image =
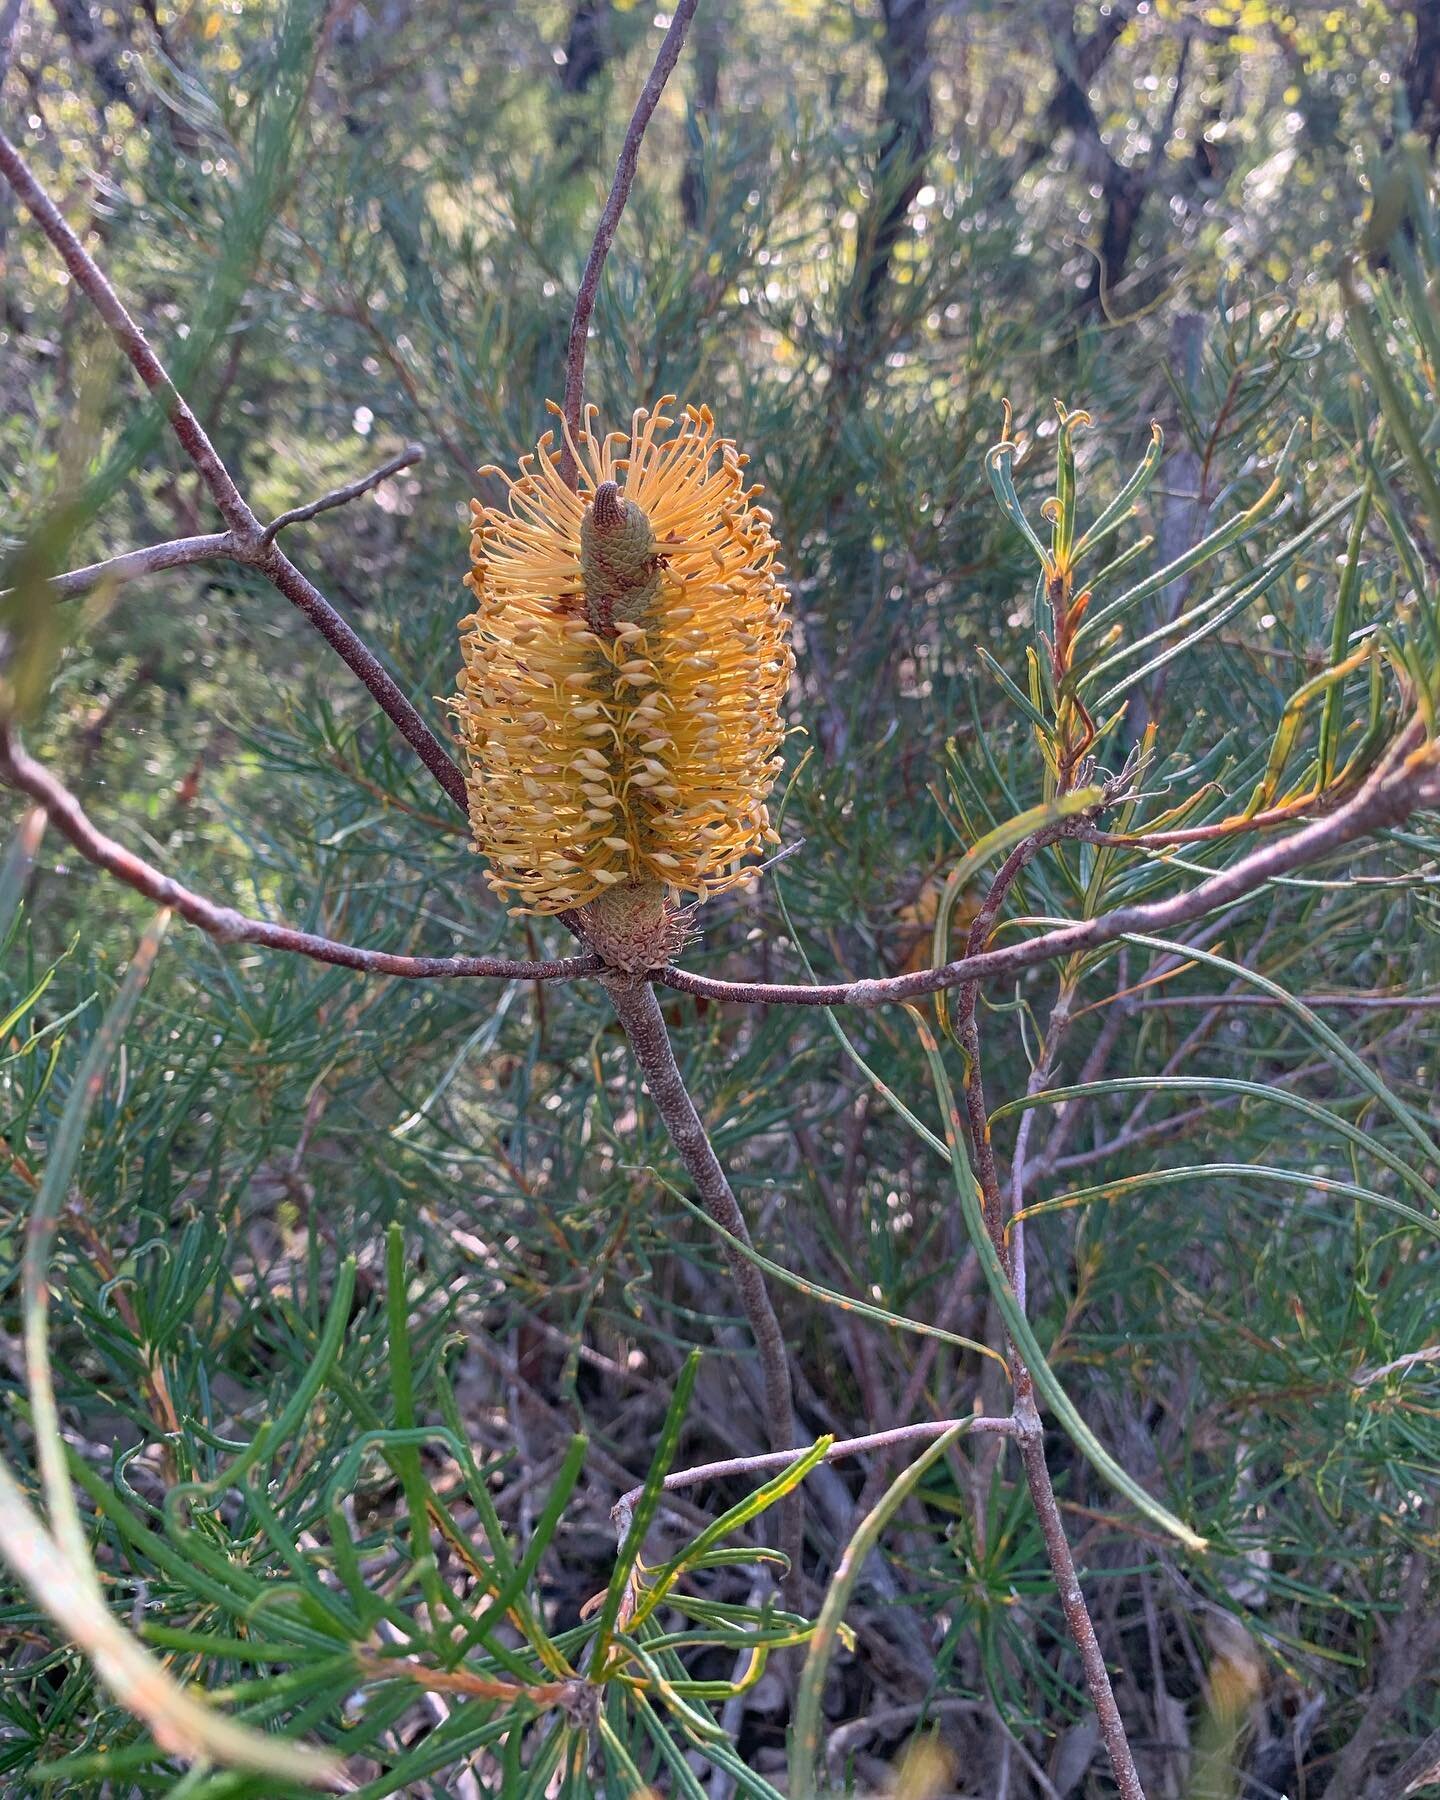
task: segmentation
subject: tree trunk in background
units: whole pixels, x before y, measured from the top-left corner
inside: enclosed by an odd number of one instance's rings
[[[610,0],[576,0],[558,73],[562,102],[553,109],[555,143],[558,150],[569,153],[563,176],[569,177],[594,160],[602,136],[593,124],[585,98],[603,72],[613,52],[614,19]]]
[[[559,79],[562,91],[572,95],[585,93],[602,70],[607,59],[610,6],[608,0],[577,0],[565,46],[565,61],[561,67]]]
[[[1403,69],[1403,78],[1412,129],[1425,137],[1433,157],[1440,134],[1440,0],[1415,0],[1411,7],[1415,24],[1415,35]]]
[[[854,312],[862,336],[869,336],[878,314],[896,245],[906,226],[907,213],[923,181],[925,162],[932,146],[934,133],[929,50],[930,0],[882,0],[881,58],[886,78],[883,106],[886,130],[875,172],[875,195],[869,219],[863,221],[857,251]]]
[[[1088,80],[1093,78],[1109,49],[1097,32],[1080,47],[1074,42],[1072,17],[1067,55],[1059,67],[1061,82],[1053,102],[1074,134],[1077,164],[1103,189],[1105,215],[1094,269],[1082,301],[1082,310],[1109,311],[1109,298],[1125,274],[1140,216],[1159,172],[1176,123],[1194,39],[1187,31],[1183,36],[1171,95],[1144,160],[1128,165],[1120,162],[1106,145],[1088,91]]]
[[[1087,306],[1101,308],[1124,276],[1135,232],[1149,187],[1147,168],[1128,168],[1112,158],[1108,163],[1103,180],[1106,211],[1097,260],[1086,297]]]
[[[141,109],[120,59],[120,48],[111,29],[101,24],[87,0],[55,0],[54,8],[56,19],[78,62],[91,72],[100,113],[104,116],[109,105],[119,103],[128,105],[138,113]]]
[[[713,4],[699,8],[690,39],[694,77],[689,113],[686,156],[679,186],[679,198],[685,223],[692,231],[700,228],[706,207],[704,155],[709,123],[716,111],[719,97],[720,71],[725,38],[726,8],[722,0],[713,0]]]
[[[1118,0],[1088,37],[1076,42],[1073,10],[1063,31],[1051,25],[1048,33],[1058,81],[1045,110],[1043,131],[1028,140],[1011,160],[997,192],[1007,198],[1016,182],[1051,151],[1056,140],[1066,129],[1077,133],[1084,129],[1089,110],[1088,89],[1101,70],[1133,14],[1135,0]]]

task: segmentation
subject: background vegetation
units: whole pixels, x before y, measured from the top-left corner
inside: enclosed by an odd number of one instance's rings
[[[1102,756],[1112,773],[1155,724],[1147,816],[1199,794],[1189,825],[1244,809],[1288,697],[1358,644],[1395,645],[1377,707],[1434,683],[1436,279],[1428,168],[1440,127],[1440,17],[1432,4],[706,1],[656,119],[598,301],[588,385],[608,424],[666,392],[710,403],[766,485],[790,571],[798,661],[785,835],[804,847],[763,881],[706,909],[687,967],[747,979],[842,979],[928,967],[946,879],[979,836],[1047,797],[1024,655],[1037,630],[1034,557],[985,474],[1009,398],[1016,493],[1034,524],[1057,479],[1057,395],[1094,417],[1076,441],[1084,506],[1098,513],[1164,426],[1166,457],[1132,528],[1159,568],[1284,480],[1264,527],[1143,601],[1132,638],[1250,580],[1246,603],[1128,689]],[[37,1193],[70,1148],[51,1278],[50,1351],[83,1530],[112,1612],[237,1713],[341,1750],[360,1793],[797,1793],[794,1711],[802,1627],[779,1604],[745,1516],[697,1552],[697,1528],[757,1488],[720,1480],[658,1503],[648,1562],[711,1550],[653,1621],[649,1687],[608,1686],[597,1722],[537,1693],[625,1587],[610,1509],[663,1456],[681,1465],[764,1450],[754,1354],[714,1234],[682,1204],[681,1172],[598,988],[382,981],[171,928],[86,1120],[66,1108],[152,910],[46,836],[4,954],[0,1251],[4,1460],[36,1466],[20,1260]],[[1081,966],[1056,1082],[1100,1085],[1033,1115],[1030,1200],[1101,1191],[1031,1226],[1030,1309],[1053,1370],[1132,1477],[1214,1541],[1196,1558],[1142,1520],[1055,1434],[1055,1483],[1148,1794],[1394,1796],[1440,1780],[1440,1613],[1435,1504],[1440,1417],[1433,1236],[1373,1199],[1433,1209],[1439,1000],[1434,819],[1422,815],[1187,930],[1181,947],[1116,946]],[[414,440],[426,455],[285,541],[433,721],[453,688],[473,470],[531,446],[559,389],[574,289],[629,111],[668,21],[639,5],[7,5],[1,122],[146,328],[262,518],[357,478]],[[483,889],[462,827],[364,693],[258,575],[229,563],[171,570],[35,612],[25,558],[64,568],[217,526],[206,494],[46,241],[0,185],[0,513],[12,600],[8,701],[101,826],[217,900],[378,949],[564,955],[558,926],[508,919]],[[823,1770],[839,1791],[1096,1797],[1114,1791],[1014,1452],[976,1435],[931,1460],[860,1568],[822,1693]],[[811,1285],[997,1343],[946,1167],[879,1087],[932,1118],[931,1073],[903,1010],[826,1014],[661,994],[678,1055],[764,1255]],[[0,1783],[15,1794],[288,1793],[285,1776],[182,1771],[20,1587],[1,1610]],[[1004,1377],[973,1354],[776,1285],[805,1439],[1003,1409]],[[1051,918],[1177,889],[1241,851],[1227,838],[1139,857],[1065,845],[1034,860],[1011,910]],[[870,1457],[811,1471],[803,1612],[813,1617],[844,1545],[898,1467]],[[983,992],[990,1106],[1025,1095],[1055,1000],[1044,966]],[[1378,654],[1353,671],[1328,728],[1364,739]],[[482,1688],[396,1677],[406,1648]],[[1278,795],[1303,787],[1323,696]],[[955,953],[984,888],[951,899]],[[1337,268],[1361,250],[1348,321]],[[1008,1179],[1019,1121],[994,1122]]]

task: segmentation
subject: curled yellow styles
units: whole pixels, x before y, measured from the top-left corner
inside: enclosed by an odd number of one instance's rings
[[[733,442],[717,435],[710,410],[687,407],[672,419],[667,398],[652,411],[636,411],[629,431],[595,436],[593,408],[573,452],[579,492],[571,492],[556,467],[551,433],[521,463],[504,508],[473,504],[471,587],[477,607],[461,624],[462,667],[455,711],[466,757],[470,817],[475,845],[488,861],[487,880],[519,912],[553,913],[595,907],[601,924],[633,908],[659,916],[688,894],[702,901],[743,879],[765,844],[776,842],[765,803],[780,767],[784,701],[793,665],[776,539]]]

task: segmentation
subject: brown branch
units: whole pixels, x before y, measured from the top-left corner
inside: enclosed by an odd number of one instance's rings
[[[1032,1500],[1038,1517],[1066,1622],[1081,1657],[1086,1682],[1122,1800],[1146,1800],[1141,1784],[1064,1529],[1044,1453],[1043,1435],[1032,1397],[1017,1395],[1016,1417],[1022,1422],[1017,1442]]]
[[[751,1242],[747,1223],[679,1070],[652,985],[616,977],[604,982],[648,1087],[653,1102],[707,1214],[731,1237],[748,1246]],[[758,1349],[764,1384],[767,1432],[773,1450],[784,1460],[792,1458],[796,1433],[790,1367],[784,1336],[760,1270],[736,1248],[726,1244],[726,1257]],[[782,1511],[782,1546],[791,1560],[792,1580],[799,1575],[804,1517],[796,1497]]]
[[[246,560],[233,533],[227,531],[179,538],[147,546],[52,577],[47,584],[53,598],[61,601],[80,597],[101,586],[113,588],[150,574],[173,568],[190,566],[214,560]]]
[[[422,957],[370,950],[250,916],[216,904],[174,880],[98,829],[67,788],[28,754],[9,730],[0,726],[0,779],[31,797],[83,857],[159,905],[168,907],[221,943],[252,943],[367,973],[409,979],[482,977],[539,981],[565,980],[599,971],[600,959],[591,956],[535,962],[493,957]]]
[[[1013,1419],[1003,1417],[968,1416],[962,1420],[951,1419],[916,1423],[833,1443],[822,1460],[827,1463],[905,1445],[932,1441],[962,1422],[968,1431],[1013,1436],[1019,1431]],[[714,1480],[765,1474],[785,1468],[814,1446],[804,1445],[787,1450],[712,1462],[677,1471],[664,1478],[663,1490],[673,1492]],[[613,1509],[612,1516],[620,1517],[632,1512],[644,1491],[643,1483],[623,1494]]]
[[[603,268],[630,193],[643,137],[665,86],[677,62],[698,0],[678,0],[651,72],[636,103],[618,159],[612,185],[589,252],[577,294],[568,337],[563,413],[570,435],[578,439],[582,414],[587,341]],[[577,484],[577,469],[568,443],[563,446],[557,468],[572,490]]]
[[[1149,832],[1117,833],[1096,830],[1087,834],[1087,841],[1100,845],[1133,848],[1175,847],[1195,843],[1204,843],[1240,834],[1270,829],[1290,822],[1320,808],[1322,796],[1311,795],[1244,817],[1223,819],[1207,825]],[[1333,786],[1324,797],[1326,801],[1335,795]]]
[[[391,475],[423,459],[424,447],[412,443],[384,464],[354,482],[331,491],[306,504],[282,513],[256,534],[229,531],[188,536],[147,546],[52,577],[47,584],[53,596],[61,601],[79,597],[100,586],[116,587],[152,573],[217,560],[227,560],[248,566],[259,566],[263,551],[281,529],[361,497]]]
[[[1081,1660],[1086,1683],[1122,1800],[1144,1800],[1143,1790],[1063,1526],[1044,1451],[1043,1431],[1029,1368],[1012,1338],[1006,1345],[1014,1394],[1013,1421],[1027,1484],[1041,1528],[1066,1623]],[[976,1004],[979,983],[971,980],[962,992],[956,1030],[965,1061],[963,1122],[970,1164],[980,1191],[987,1231],[1011,1278],[1017,1299],[1023,1307],[1026,1287],[1023,1234],[1008,1233],[1004,1198],[999,1183],[988,1120]],[[1012,883],[1037,851],[1064,834],[1064,825],[1045,827],[1015,847],[1000,869],[967,941],[967,949],[986,940]],[[1031,1087],[1043,1085],[1069,1020],[1070,992],[1064,982]],[[1023,1146],[1018,1163],[1017,1199],[1023,1189]]]
[[[355,481],[335,489],[306,504],[283,513],[270,522],[261,535],[261,543],[269,543],[282,528],[311,519],[321,512],[346,504],[370,491],[392,475],[424,459],[425,451],[422,445],[413,442],[382,465]]]
[[[253,554],[243,558],[292,603],[350,667],[454,803],[463,811],[468,807],[463,774],[398,684],[335,608],[267,536],[200,423],[177,389],[143,332],[8,137],[0,131],[0,170],[60,255],[80,290],[88,297],[147,388],[159,401],[176,437],[204,481],[237,544]]]
[[[664,986],[715,1000],[747,1004],[875,1006],[914,999],[968,982],[1006,977],[1041,963],[1109,944],[1131,934],[1164,934],[1249,895],[1267,883],[1375,833],[1396,826],[1416,810],[1440,802],[1440,755],[1416,721],[1397,740],[1389,756],[1348,804],[1280,842],[1266,845],[1186,892],[1163,901],[1124,906],[1004,948],[968,955],[943,966],[894,977],[823,984],[735,982],[668,967],[655,976]]]
[[[972,978],[961,987],[956,1010],[955,1034],[965,1058],[963,1092],[970,1125],[972,1147],[987,1206],[987,1225],[1003,1256],[1010,1254],[1004,1247],[1004,1221],[981,1072],[978,1027],[976,1012],[981,981]],[[1079,817],[1041,828],[1016,846],[1003,862],[973,922],[966,941],[966,956],[976,956],[985,949],[1009,890],[1031,860],[1042,849],[1082,828]]]
[[[361,1652],[356,1658],[361,1678],[366,1682],[408,1680],[430,1692],[451,1693],[513,1705],[525,1702],[543,1708],[576,1704],[584,1685],[580,1680],[571,1680],[523,1685],[480,1676],[464,1668],[448,1670],[425,1664],[417,1660],[378,1657]]]
[[[1069,1630],[1080,1655],[1108,1754],[1123,1800],[1144,1800],[1141,1785],[1064,1529],[1047,1463],[1039,1417],[1035,1409],[1027,1369],[1023,1388],[1017,1381],[1016,1421],[1020,1426],[1019,1451]],[[1029,1133],[1039,1109],[1031,1109],[1021,1119],[1011,1166],[1010,1217],[1010,1252],[1012,1280],[1019,1305],[1024,1309],[1027,1298],[1026,1242],[1021,1214],[1024,1202]],[[1075,975],[1063,975],[1039,1057],[1027,1083],[1027,1096],[1033,1097],[1046,1089],[1072,1019]]]
[[[462,812],[468,810],[465,779],[460,769],[377,658],[314,585],[273,542],[254,566],[285,597],[290,600],[355,673],[452,801]]]

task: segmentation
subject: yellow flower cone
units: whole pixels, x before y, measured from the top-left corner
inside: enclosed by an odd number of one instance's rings
[[[623,967],[647,968],[673,951],[675,941],[654,920],[673,919],[683,894],[702,901],[744,879],[764,845],[776,842],[765,803],[781,765],[782,709],[793,666],[787,608],[771,521],[743,476],[745,458],[717,432],[708,408],[667,416],[668,396],[652,411],[636,411],[629,432],[595,436],[593,408],[573,452],[580,476],[576,494],[559,478],[549,432],[510,478],[508,509],[472,504],[472,615],[461,621],[462,670],[454,709],[465,756],[474,846],[488,859],[487,881],[520,914],[579,910],[596,947]]]

